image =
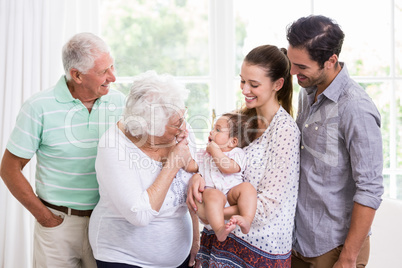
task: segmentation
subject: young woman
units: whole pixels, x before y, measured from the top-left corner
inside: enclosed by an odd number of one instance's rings
[[[291,262],[292,236],[298,188],[299,172],[299,154],[300,132],[292,116],[292,79],[290,73],[290,63],[286,55],[286,50],[269,45],[264,45],[254,49],[245,57],[240,73],[242,93],[245,97],[245,106],[241,112],[255,118],[249,131],[253,133],[253,141],[244,149],[247,157],[247,167],[245,171],[245,181],[250,183],[257,189],[257,210],[249,232],[244,235],[239,226],[222,242],[218,241],[212,230],[204,229],[202,233],[200,250],[197,256],[197,266],[201,267],[229,265],[243,267],[290,267]],[[202,193],[206,182],[197,174],[192,177],[189,186],[187,204],[191,209],[197,210],[196,200],[202,201]],[[232,215],[238,214],[237,206],[225,207],[225,219],[229,220]]]

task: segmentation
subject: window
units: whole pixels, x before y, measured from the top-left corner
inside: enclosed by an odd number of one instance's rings
[[[118,89],[125,93],[129,91],[132,76],[150,70],[154,70],[160,74],[165,73],[172,74],[185,83],[190,92],[188,103],[190,120],[199,141],[206,140],[209,128],[208,123],[210,116],[210,88],[209,21],[209,1],[185,0],[137,1],[102,1],[101,16],[105,18],[102,24],[102,33],[114,53],[118,78],[116,84]]]
[[[254,47],[263,44],[271,44],[287,48],[286,33],[287,25],[302,16],[313,14],[322,14],[333,18],[340,24],[346,35],[340,59],[346,62],[351,76],[362,85],[375,102],[382,116],[382,126],[384,157],[384,173],[385,197],[389,197],[402,199],[402,0],[370,1],[359,0],[353,1],[339,0],[335,6],[319,0],[286,0],[282,1],[240,0],[227,1],[205,0],[112,0],[103,0],[101,8],[102,34],[112,48],[115,57],[118,79],[115,87],[124,92],[128,92],[132,76],[153,68],[159,73],[170,73],[186,84],[191,93],[187,102],[190,123],[194,129],[200,146],[205,145],[211,124],[212,108],[218,114],[240,107],[242,99],[239,89],[239,69],[244,56]],[[295,82],[295,100],[297,97],[298,86]]]

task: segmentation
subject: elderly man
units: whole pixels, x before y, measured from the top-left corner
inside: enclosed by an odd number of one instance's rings
[[[54,87],[36,94],[24,103],[18,116],[16,125],[10,137],[1,165],[1,176],[9,190],[30,212],[36,218],[34,234],[34,267],[97,267],[87,236],[89,217],[99,199],[98,187],[94,165],[97,152],[98,141],[108,127],[118,121],[124,106],[124,95],[110,89],[110,84],[115,81],[114,68],[114,61],[106,44],[101,38],[90,33],[81,33],[74,36],[64,45],[62,54],[65,73]],[[35,192],[22,173],[23,168],[36,153],[37,158]]]

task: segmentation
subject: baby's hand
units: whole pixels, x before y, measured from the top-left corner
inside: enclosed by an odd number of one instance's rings
[[[220,149],[218,145],[213,141],[212,141],[208,143],[206,149],[206,151],[210,154],[215,150]]]

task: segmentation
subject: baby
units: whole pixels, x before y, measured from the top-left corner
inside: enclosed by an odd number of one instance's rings
[[[205,180],[206,185],[203,195],[203,203],[197,205],[198,209],[196,214],[205,215],[207,221],[214,231],[219,241],[224,241],[227,237],[229,233],[235,229],[236,225],[240,226],[241,230],[244,234],[248,233],[256,211],[257,203],[257,193],[253,185],[247,182],[243,182],[243,174],[246,164],[245,152],[241,148],[245,147],[249,141],[246,134],[246,126],[248,117],[244,115],[236,113],[225,113],[216,122],[212,131],[210,132],[208,145],[205,150],[201,150],[185,169],[189,172],[199,172]],[[227,202],[236,209],[239,215],[233,215],[228,223],[225,225],[224,210]]]

